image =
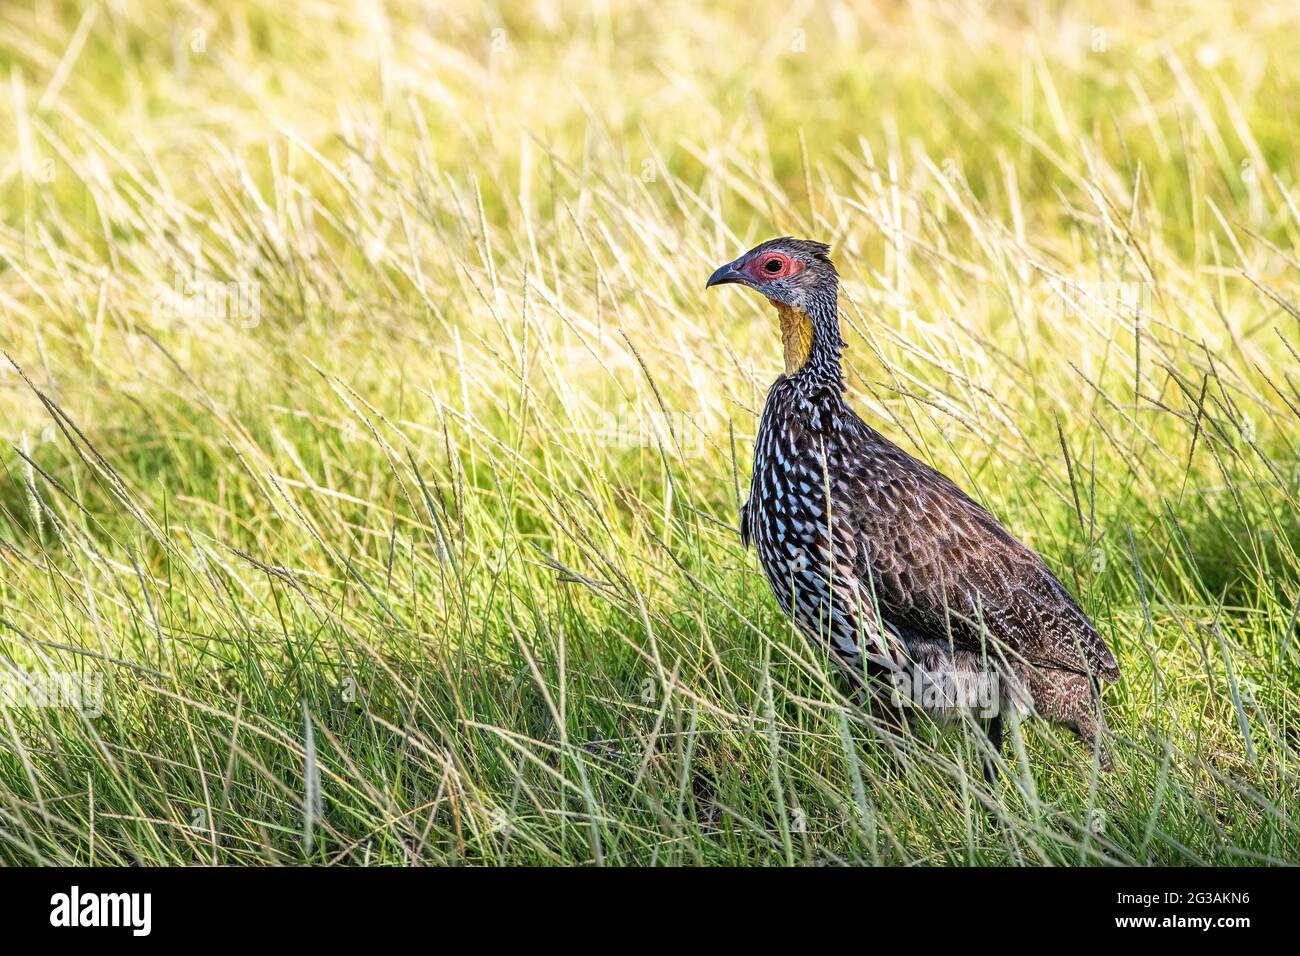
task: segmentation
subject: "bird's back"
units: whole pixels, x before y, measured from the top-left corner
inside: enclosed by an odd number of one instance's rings
[[[906,453],[863,422],[833,390],[802,392],[793,379],[781,378],[771,389],[758,436],[750,501],[741,520],[745,539],[756,538],[759,554],[779,601],[796,612],[800,594],[815,605],[827,588],[853,593],[858,604],[872,609],[892,630],[910,640],[1002,657],[1011,662],[1114,680],[1119,674],[1115,658],[1079,605],[1037,554],[1013,537],[996,519],[945,476]],[[817,606],[822,630],[843,624],[838,613]],[[864,621],[848,620],[848,629],[860,635]]]
[[[838,445],[844,458],[831,466],[839,477],[833,508],[860,546],[855,568],[871,584],[881,617],[925,639],[980,651],[990,638],[1004,646],[993,649],[1031,666],[1058,669],[1113,681],[1120,676],[1116,660],[1085,613],[1039,555],[1016,539],[987,511],[942,474],[894,445],[846,409],[851,421]]]

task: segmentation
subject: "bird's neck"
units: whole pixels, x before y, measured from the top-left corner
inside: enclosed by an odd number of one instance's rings
[[[835,304],[833,300],[829,303],[813,302],[807,311],[786,304],[773,302],[779,318],[787,377],[816,386],[831,386],[838,392],[843,390],[839,357],[844,344],[840,336]]]
[[[792,375],[799,371],[808,361],[811,355],[814,336],[812,321],[809,315],[791,306],[774,302],[778,316],[783,347],[786,375]]]

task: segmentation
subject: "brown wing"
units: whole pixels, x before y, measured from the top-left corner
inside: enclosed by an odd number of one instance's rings
[[[982,645],[980,621],[989,637],[1004,644],[1008,659],[1116,680],[1120,674],[1115,658],[1078,604],[1037,554],[1014,538],[986,511],[945,476],[907,454],[859,421],[863,433],[841,453],[849,460],[833,465],[835,505],[857,545],[855,568],[860,580],[869,580],[882,618],[923,638],[977,650]]]

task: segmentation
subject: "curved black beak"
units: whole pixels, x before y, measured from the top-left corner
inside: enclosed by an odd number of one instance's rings
[[[738,268],[737,263],[733,261],[722,266],[712,273],[706,284],[706,289],[716,285],[732,283],[743,283],[745,278]]]

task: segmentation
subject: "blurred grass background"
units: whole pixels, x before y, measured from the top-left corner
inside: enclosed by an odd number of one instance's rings
[[[778,5],[633,3],[120,3],[23,2],[0,8],[0,438],[0,677],[10,689],[59,674],[102,684],[102,709],[0,706],[0,860],[13,863],[1276,863],[1300,861],[1295,823],[1300,561],[1300,190],[1300,13],[1293,4],[867,2]],[[1106,698],[1117,770],[1098,778],[1084,750],[1035,726],[1015,741],[1003,782],[985,785],[972,735],[918,725],[900,760],[780,615],[734,529],[764,392],[781,367],[775,323],[750,297],[702,295],[707,274],[755,242],[782,233],[834,242],[852,402],[870,423],[956,479],[1050,561],[1116,650],[1125,678]]]

